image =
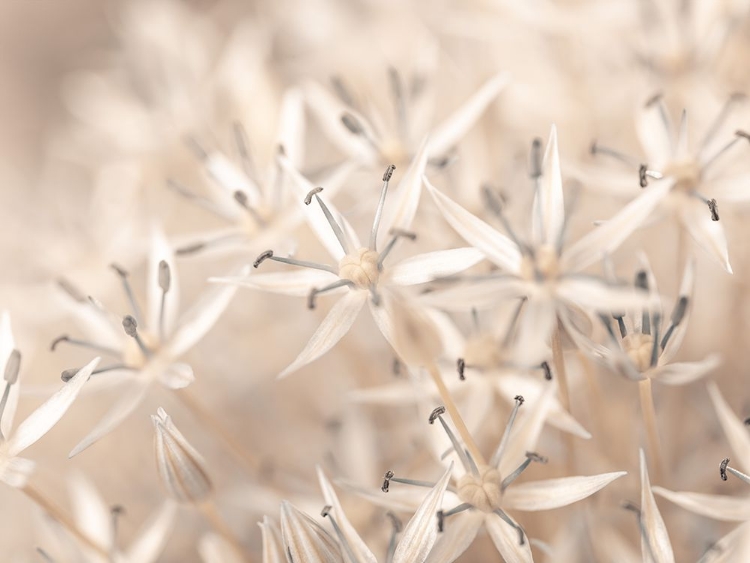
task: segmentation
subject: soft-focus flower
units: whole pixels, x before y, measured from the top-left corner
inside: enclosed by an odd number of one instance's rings
[[[69,454],[72,458],[110,432],[131,414],[141,402],[152,384],[157,381],[169,389],[181,389],[195,380],[190,365],[176,361],[200,340],[211,328],[232,299],[236,289],[230,286],[214,288],[207,292],[189,309],[178,318],[179,288],[173,254],[162,234],[154,231],[148,273],[147,307],[142,311],[129,280],[129,273],[114,264],[113,268],[120,277],[132,311],[121,319],[109,311],[99,302],[91,298],[80,300],[76,309],[84,321],[83,329],[90,335],[90,339],[80,339],[62,336],[53,343],[53,348],[62,342],[95,350],[114,359],[114,363],[102,367],[93,373],[117,372],[124,378],[115,382],[123,385],[124,391],[116,403],[97,425]],[[65,380],[72,370],[68,370],[62,374]]]
[[[674,563],[675,560],[672,547],[667,530],[654,498],[649,478],[645,455],[642,449],[640,455],[641,506],[637,511],[641,537],[641,546],[643,561],[647,563]]]

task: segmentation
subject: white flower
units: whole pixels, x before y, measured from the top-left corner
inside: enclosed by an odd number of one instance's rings
[[[90,339],[80,339],[62,336],[53,343],[53,347],[62,342],[96,350],[112,358],[116,361],[99,369],[94,374],[113,372],[123,377],[114,381],[123,387],[121,397],[90,433],[71,451],[70,456],[76,455],[110,432],[131,414],[140,403],[153,383],[157,381],[169,389],[179,389],[187,386],[195,379],[190,365],[176,361],[203,337],[215,323],[234,295],[236,288],[230,286],[211,289],[190,308],[178,318],[179,288],[173,254],[162,234],[155,229],[152,240],[147,283],[147,307],[142,311],[128,279],[129,274],[117,266],[113,267],[121,279],[131,307],[131,314],[121,318],[106,310],[102,304],[91,298],[82,301],[77,309],[84,322],[82,327],[90,334]],[[64,380],[71,370],[62,373]]]
[[[537,188],[532,218],[532,234],[530,243],[522,242],[513,232],[505,218],[500,217],[508,227],[510,238],[475,216],[433,187],[425,177],[425,182],[435,202],[446,220],[464,239],[482,252],[501,269],[500,273],[464,287],[428,295],[424,302],[441,307],[460,302],[467,308],[475,305],[486,306],[488,294],[497,299],[516,297],[527,297],[519,326],[517,343],[518,361],[529,365],[543,362],[547,353],[546,341],[559,320],[569,324],[575,323],[578,309],[601,311],[624,310],[644,304],[644,296],[630,289],[611,286],[599,279],[582,274],[583,270],[617,248],[642,222],[670,187],[666,182],[654,186],[607,221],[567,248],[563,248],[566,221],[556,131],[553,126],[543,162],[540,157],[541,145],[535,141],[532,157]]]
[[[657,506],[651,488],[644,451],[640,450],[641,505],[638,514],[638,520],[641,530],[641,549],[644,563],[674,563],[675,559],[667,530]]]
[[[306,202],[311,204],[313,197],[318,205],[310,208],[309,222],[318,238],[336,262],[334,266],[274,255],[273,251],[264,252],[255,262],[256,267],[266,259],[303,267],[303,271],[230,278],[218,278],[211,280],[292,295],[307,295],[310,308],[314,308],[316,296],[326,292],[347,292],[333,307],[298,357],[279,376],[284,377],[318,358],[334,346],[348,331],[365,303],[369,302],[371,312],[380,329],[392,345],[398,349],[398,323],[393,316],[397,315],[398,289],[426,282],[464,270],[483,260],[483,254],[472,248],[461,248],[420,254],[389,266],[383,262],[401,238],[415,238],[408,230],[414,216],[419,199],[422,175],[427,157],[426,142],[399,184],[392,205],[386,207],[385,202],[389,182],[394,169],[390,165],[383,178],[383,188],[367,246],[363,245],[349,223],[332,205],[324,203],[318,195],[320,188],[316,188],[296,173],[301,195],[306,190]],[[386,243],[383,233],[390,235]]]
[[[14,429],[12,428],[19,395],[19,385],[20,353],[15,347],[8,313],[4,311],[0,317],[0,364],[3,368],[2,397],[0,401],[0,465],[0,480],[12,487],[23,488],[35,467],[35,463],[18,455],[42,438],[62,417],[74,401],[98,364],[100,359],[96,358],[79,370],[54,394],[49,398]]]

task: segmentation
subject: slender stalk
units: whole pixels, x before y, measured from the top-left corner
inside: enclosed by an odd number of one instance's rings
[[[63,526],[70,534],[84,545],[94,551],[102,557],[108,560],[110,555],[105,548],[95,542],[80,530],[71,517],[34,486],[27,484],[20,489],[24,494],[50,516]]]
[[[639,393],[642,413],[646,434],[648,454],[654,468],[654,473],[653,478],[654,482],[660,482],[664,475],[664,468],[662,450],[657,427],[655,409],[653,399],[651,380],[646,379],[639,382]]]
[[[601,431],[603,435],[609,435],[605,426],[606,417],[604,417],[600,407],[604,404],[603,393],[596,374],[591,362],[584,352],[579,350],[578,355],[579,361],[582,366],[588,389],[589,399],[589,407],[590,415],[593,421],[593,427]]]
[[[436,365],[432,362],[427,368],[437,388],[446,409],[473,459],[477,465],[487,465],[486,461],[478,448],[456,406],[449,391],[446,386]]]
[[[567,374],[564,359],[560,329],[557,325],[551,336],[551,344],[553,359],[553,363],[555,370],[554,376],[557,378],[561,401],[563,408],[570,413],[570,400],[567,379]]]
[[[217,534],[227,541],[242,558],[242,560],[248,563],[252,563],[252,559],[222,516],[213,501],[208,501],[197,505],[206,520]]]
[[[205,407],[190,388],[177,389],[174,394],[187,409],[214,434],[223,441],[228,451],[235,460],[246,470],[252,475],[257,476],[260,472],[261,465],[259,460],[247,451],[213,414],[209,409]]]

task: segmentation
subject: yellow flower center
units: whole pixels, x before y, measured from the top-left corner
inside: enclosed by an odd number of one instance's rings
[[[381,160],[386,164],[395,164],[399,168],[406,168],[410,162],[411,156],[401,139],[395,137],[393,138],[386,139],[379,144],[379,150],[381,154]]]
[[[367,289],[378,282],[380,272],[378,266],[378,252],[367,248],[361,248],[356,251],[343,257],[339,264],[339,278],[351,281],[358,289]]]
[[[481,466],[479,469],[479,477],[467,472],[458,482],[458,494],[459,498],[463,503],[467,503],[484,512],[489,513],[501,507],[502,493],[501,485],[502,481],[500,473],[497,469],[487,466]]]
[[[464,352],[464,359],[467,365],[478,368],[491,368],[499,366],[502,362],[502,357],[500,345],[492,335],[484,333],[471,338],[467,341]]]
[[[644,372],[650,368],[653,345],[653,338],[650,334],[634,333],[626,336],[622,341],[623,347],[626,353],[632,362],[640,372]]]
[[[148,360],[144,355],[136,340],[127,336],[123,353],[123,363],[134,368],[140,368],[144,367]],[[156,352],[160,344],[158,336],[146,330],[141,330],[139,326],[138,334],[141,339],[150,350]]]
[[[556,250],[550,245],[546,244],[537,248],[534,255],[524,255],[521,262],[521,276],[528,281],[537,281],[537,275],[541,275],[544,280],[550,280],[556,278],[559,272],[559,264]]]
[[[675,181],[674,189],[685,191],[692,191],[700,184],[702,173],[700,165],[694,158],[689,160],[679,161],[668,163],[664,168],[662,172],[664,176],[673,178]]]

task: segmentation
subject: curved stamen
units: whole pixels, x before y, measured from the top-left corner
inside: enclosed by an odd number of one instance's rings
[[[109,266],[120,276],[122,282],[123,288],[130,303],[133,316],[138,322],[143,322],[143,316],[137,302],[133,291],[129,281],[129,273],[122,267],[114,263]]]
[[[369,247],[373,250],[377,250],[377,239],[378,231],[383,211],[390,180],[397,166],[390,164],[386,169],[382,177],[383,184],[379,201],[374,218],[371,233]]]
[[[493,467],[498,467],[508,443],[511,431],[518,413],[518,411],[525,400],[521,395],[514,396],[515,403],[504,432],[500,442],[496,450],[491,459],[490,464]]]

